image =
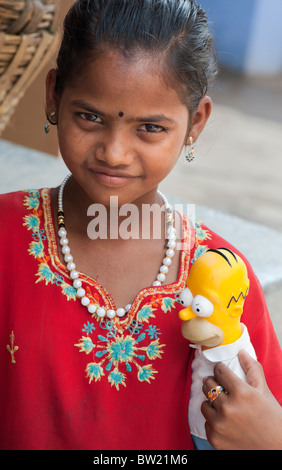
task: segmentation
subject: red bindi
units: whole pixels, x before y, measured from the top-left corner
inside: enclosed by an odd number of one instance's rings
[[[124,116],[124,112],[120,111],[122,112],[119,112],[119,117],[123,117]]]

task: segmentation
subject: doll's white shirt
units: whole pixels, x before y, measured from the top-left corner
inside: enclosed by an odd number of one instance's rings
[[[239,351],[244,350],[248,352],[256,360],[256,354],[250,340],[249,334],[246,326],[242,324],[243,331],[241,336],[238,340],[231,344],[220,346],[202,351],[201,346],[189,345],[197,350],[195,352],[195,357],[192,363],[192,381],[188,415],[189,423],[191,434],[201,438],[206,439],[205,424],[205,420],[201,412],[201,403],[207,399],[202,390],[204,376],[205,377],[214,375],[214,367],[216,363],[221,362],[228,366],[235,374],[246,382],[246,378],[239,361],[238,356]]]

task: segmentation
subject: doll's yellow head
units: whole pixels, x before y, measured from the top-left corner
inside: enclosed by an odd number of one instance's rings
[[[212,347],[235,342],[241,335],[241,327],[240,320],[243,310],[244,302],[249,290],[249,280],[246,266],[242,259],[227,248],[221,248],[209,250],[196,260],[191,269],[187,281],[187,287],[180,296],[180,301],[186,308],[180,311],[179,316],[183,321],[182,328],[182,333],[184,337],[193,343],[208,347]]]

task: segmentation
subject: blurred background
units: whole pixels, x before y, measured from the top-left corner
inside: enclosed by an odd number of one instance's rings
[[[282,231],[282,4],[281,0],[201,0],[201,4],[207,11],[211,28],[214,34],[220,69],[218,78],[210,93],[214,103],[214,109],[206,129],[196,145],[196,164],[180,165],[175,176],[180,184],[175,185],[179,197],[184,197],[183,185],[188,181],[186,192],[193,202],[206,205]]]
[[[220,68],[219,76],[210,93],[214,103],[213,113],[205,130],[196,145],[196,161],[189,165],[180,161],[174,172],[163,184],[163,189],[169,194],[252,220],[282,231],[282,30],[282,0],[201,0],[201,4],[207,11],[217,50]],[[56,50],[34,82],[27,88],[1,138],[7,141],[56,156],[58,152],[55,128],[47,137],[44,132],[45,114],[45,77],[49,68],[55,66]],[[59,6],[56,24],[60,32],[63,19],[74,0],[55,1]],[[6,191],[7,180],[3,169],[4,163],[2,154],[0,181],[0,192]],[[20,182],[15,181],[15,190]],[[54,184],[52,179],[49,184]]]
[[[195,161],[189,164],[181,158],[172,172],[161,185],[161,189],[171,198],[196,204],[196,215],[203,219],[206,224],[236,245],[250,260],[264,288],[271,313],[282,343],[281,307],[282,301],[282,0],[198,0],[207,11],[214,38],[220,67],[219,76],[209,94],[213,100],[213,112],[206,128],[195,146]],[[44,134],[45,114],[45,77],[49,68],[55,67],[56,49],[36,79],[30,84],[0,138],[0,193],[28,187],[51,186],[59,184],[67,171],[59,156],[55,127],[48,136]],[[62,21],[74,0],[58,1],[57,30],[61,32]]]

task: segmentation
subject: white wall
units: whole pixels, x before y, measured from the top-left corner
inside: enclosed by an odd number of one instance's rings
[[[277,74],[282,73],[282,0],[256,0],[256,6],[252,23],[250,35],[245,58],[244,71],[250,75],[256,74],[263,75]]]

